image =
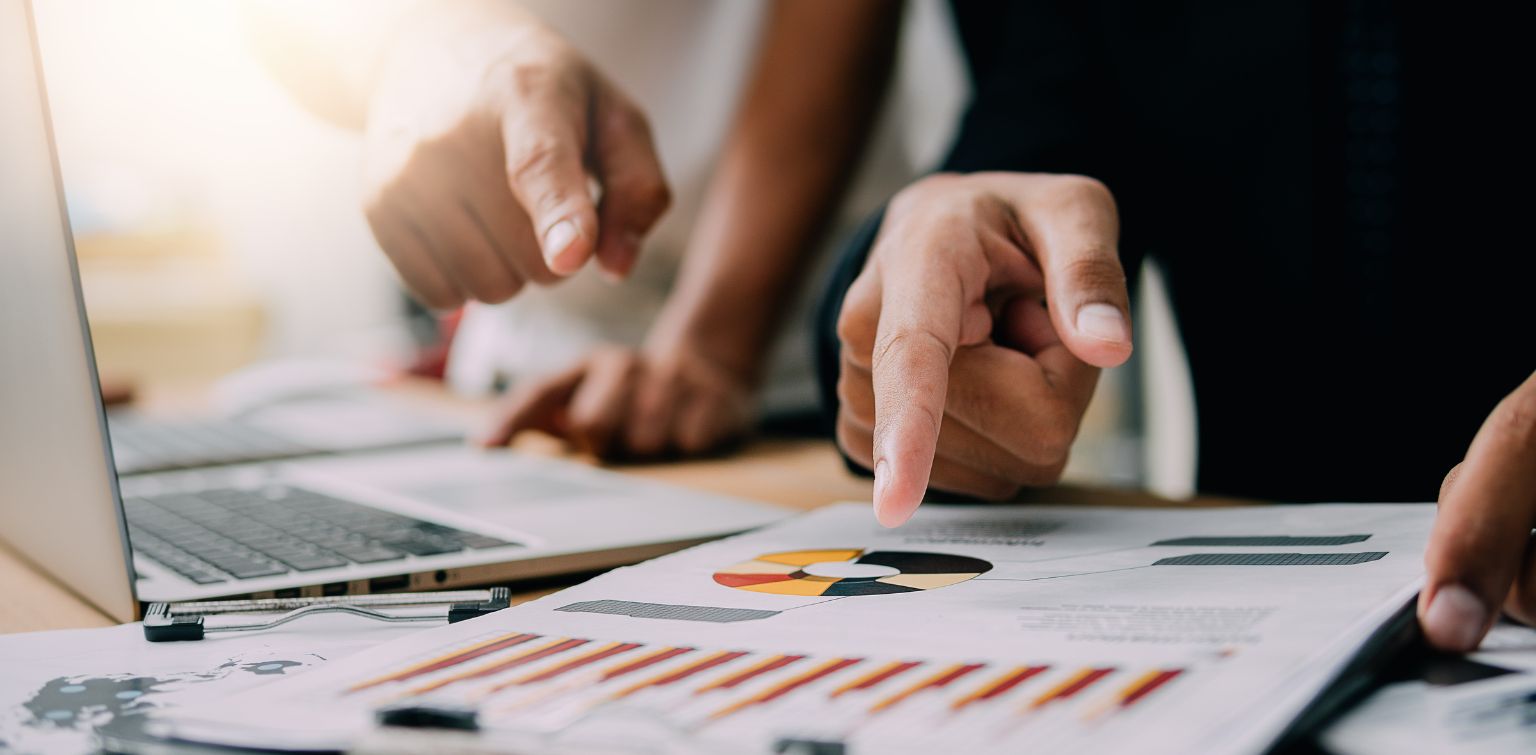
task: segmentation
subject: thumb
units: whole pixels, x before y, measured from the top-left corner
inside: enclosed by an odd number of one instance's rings
[[[576,115],[557,113],[556,108],[536,108],[515,118],[503,119],[503,136],[508,181],[513,194],[529,217],[539,241],[544,262],[550,271],[559,275],[569,275],[578,271],[595,254],[597,235],[597,215],[589,185],[583,141],[574,129],[581,122],[571,120]]]
[[[1132,351],[1132,334],[1126,276],[1117,255],[1118,221],[1112,196],[1100,182],[1080,177],[1063,177],[1047,202],[1035,203],[1021,220],[1038,257],[1045,279],[1047,299],[1052,321],[1064,344],[1076,357],[1093,366],[1110,368],[1126,362]]]

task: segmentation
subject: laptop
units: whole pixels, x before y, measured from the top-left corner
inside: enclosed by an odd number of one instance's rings
[[[115,470],[54,149],[30,5],[24,0],[0,0],[0,175],[0,540],[116,620],[136,619],[142,603],[233,597],[313,596],[456,587],[613,567],[768,523],[785,515],[776,507],[652,483],[574,463],[505,451],[483,452],[455,443],[120,477]]]

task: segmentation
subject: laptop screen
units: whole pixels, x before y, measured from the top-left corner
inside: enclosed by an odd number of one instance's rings
[[[89,336],[55,158],[30,6],[25,0],[0,0],[0,114],[0,224],[0,535],[8,546],[115,619],[126,621],[136,617],[133,578]]]

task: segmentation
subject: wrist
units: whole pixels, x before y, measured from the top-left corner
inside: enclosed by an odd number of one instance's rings
[[[765,339],[756,334],[760,329],[743,324],[741,313],[712,314],[700,308],[684,309],[669,303],[648,333],[643,348],[646,353],[663,357],[680,354],[690,354],[703,359],[726,373],[747,390],[755,390],[761,382],[767,352]]]

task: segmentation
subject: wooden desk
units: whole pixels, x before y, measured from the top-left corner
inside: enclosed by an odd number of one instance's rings
[[[777,504],[804,511],[841,500],[870,500],[872,481],[849,474],[830,442],[799,439],[764,439],[749,444],[726,457],[668,463],[616,466],[617,471],[697,489]],[[110,625],[110,619],[0,545],[0,633]],[[1032,493],[1031,500],[1114,505],[1216,505],[1235,502],[1208,499],[1180,504],[1137,492],[1060,488]],[[539,454],[566,455],[559,443],[548,437],[530,436],[519,440],[518,449]],[[441,394],[418,387],[401,389],[442,407]],[[517,597],[525,601],[560,588],[556,586],[524,592]],[[483,406],[471,404],[454,407],[455,412],[483,411]],[[168,404],[152,400],[151,406]]]

